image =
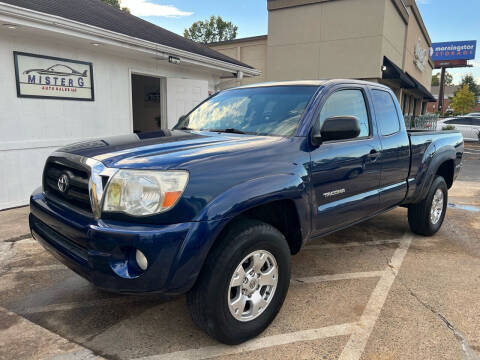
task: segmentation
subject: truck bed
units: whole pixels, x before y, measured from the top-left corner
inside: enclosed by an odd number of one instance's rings
[[[420,171],[425,164],[424,159],[434,153],[443,149],[448,146],[449,148],[453,143],[460,155],[463,153],[463,138],[460,132],[455,130],[439,131],[429,131],[407,130],[409,136],[411,147],[411,170],[408,178],[415,178],[418,171]]]

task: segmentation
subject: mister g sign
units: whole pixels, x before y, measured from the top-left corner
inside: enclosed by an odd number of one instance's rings
[[[16,79],[17,93],[18,97],[52,99],[94,101],[93,74],[93,70],[92,63],[39,55],[18,52],[14,52],[14,58]]]

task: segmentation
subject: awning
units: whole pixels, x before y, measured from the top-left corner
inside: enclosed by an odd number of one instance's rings
[[[406,75],[410,78],[413,83],[414,81],[415,86],[414,88],[416,89],[423,95],[424,99],[425,100],[426,100],[429,102],[436,102],[437,100],[425,87],[414,78],[410,75],[407,72]]]
[[[416,88],[415,82],[413,82],[411,78],[399,67],[386,57],[384,55],[383,63],[384,69],[382,72],[382,79],[395,79],[400,81],[402,88]]]

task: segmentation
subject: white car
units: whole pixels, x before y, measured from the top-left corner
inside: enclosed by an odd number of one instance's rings
[[[455,129],[461,132],[463,136],[465,141],[479,141],[478,133],[480,132],[480,117],[468,116],[458,116],[460,117],[440,119],[437,123],[437,130],[441,130],[445,127],[450,125],[455,127]]]

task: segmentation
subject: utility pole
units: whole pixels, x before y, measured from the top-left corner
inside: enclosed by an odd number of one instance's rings
[[[443,108],[444,100],[444,96],[445,76],[445,67],[442,66],[441,69],[440,85],[439,89],[438,104],[438,111],[441,113],[439,114],[443,114],[444,110]]]

